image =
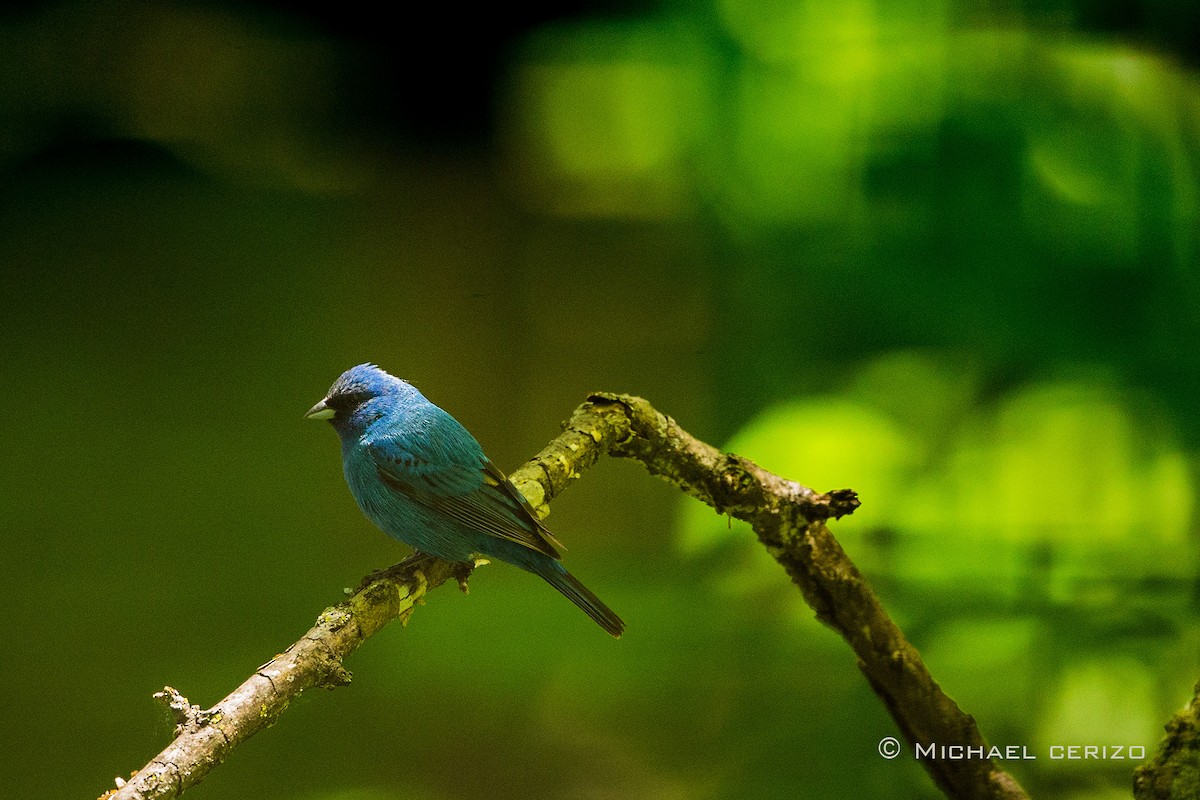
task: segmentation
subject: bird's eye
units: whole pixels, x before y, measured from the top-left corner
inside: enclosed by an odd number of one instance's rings
[[[349,393],[342,393],[336,394],[327,400],[326,404],[340,414],[354,410],[370,399],[370,395],[364,392],[353,392]]]

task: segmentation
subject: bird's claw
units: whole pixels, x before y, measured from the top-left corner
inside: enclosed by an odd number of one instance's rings
[[[487,559],[477,558],[473,560],[465,562],[457,562],[452,566],[451,573],[456,580],[460,589],[464,595],[469,593],[468,581],[474,569],[478,566],[489,563]]]

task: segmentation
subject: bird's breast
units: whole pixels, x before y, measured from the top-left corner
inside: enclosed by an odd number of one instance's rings
[[[363,453],[352,448],[347,448],[343,461],[344,475],[351,492],[364,514],[377,526],[391,534],[387,521],[390,515],[394,514],[394,509],[388,509],[394,500],[380,479],[373,461]]]

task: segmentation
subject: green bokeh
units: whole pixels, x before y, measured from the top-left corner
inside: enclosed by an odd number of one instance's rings
[[[471,428],[500,467],[510,470],[537,451],[590,390],[640,393],[697,436],[819,490],[854,487],[864,506],[833,529],[942,683],[996,744],[1026,744],[1042,756],[1012,769],[1036,797],[1126,796],[1133,763],[1049,760],[1051,744],[1154,745],[1158,730],[1200,677],[1196,513],[1200,316],[1197,245],[1200,90],[1195,70],[1172,49],[1170,4],[1145,4],[1142,18],[1116,30],[1093,24],[1110,6],[1090,2],[984,9],[968,3],[677,1],[616,15],[583,15],[521,30],[503,44],[483,135],[428,144],[363,108],[438,74],[379,76],[367,47],[279,9],[213,4],[35,6],[0,17],[0,377],[8,414],[0,477],[10,635],[1,717],[0,782],[13,797],[92,797],[157,752],[171,731],[148,696],[168,683],[208,706],[302,633],[348,584],[405,553],[361,518],[342,482],[334,436],[300,417],[343,368],[369,359],[412,381]],[[821,626],[751,533],[623,462],[602,462],[554,504],[549,523],[570,548],[566,563],[629,623],[616,643],[536,579],[500,564],[479,571],[466,598],[447,588],[353,656],[351,687],[305,697],[187,796],[204,799],[937,797],[912,759],[881,760],[875,745],[897,731],[840,638]]]

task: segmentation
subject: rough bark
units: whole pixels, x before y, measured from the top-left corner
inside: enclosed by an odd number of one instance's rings
[[[545,505],[605,454],[636,459],[651,472],[722,513],[750,522],[762,543],[795,583],[820,620],[841,634],[858,657],[859,668],[909,741],[984,746],[984,740],[971,716],[963,712],[932,678],[914,647],[907,641],[824,523],[852,512],[860,504],[853,490],[840,490],[822,494],[699,441],[641,398],[598,392],[581,405],[545,449],[509,477],[537,509]],[[302,691],[315,687],[333,688],[350,681],[342,660],[392,619],[405,620],[426,593],[454,576],[464,587],[470,568],[419,555],[367,580],[347,601],[325,610],[305,636],[264,665],[212,709],[201,710],[169,687],[158,695],[174,710],[178,722],[175,741],[109,796],[109,800],[160,800],[177,797],[220,763],[237,745],[274,721]],[[1016,800],[1027,796],[1017,783],[989,759],[921,761],[935,782],[948,797]]]
[[[1138,800],[1193,800],[1200,797],[1200,684],[1197,684],[1191,702],[1165,725],[1166,735],[1153,759],[1137,768],[1134,779],[1134,797]]]

